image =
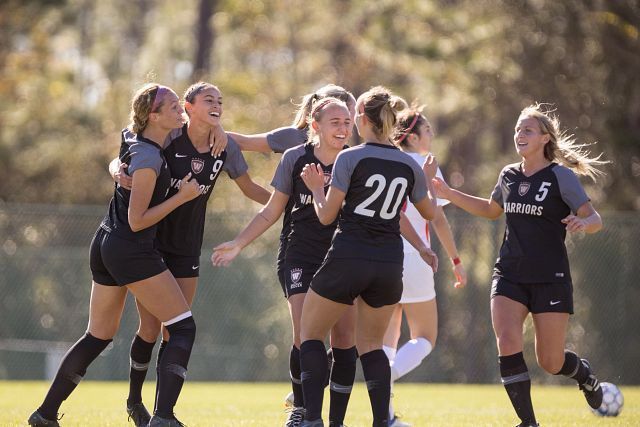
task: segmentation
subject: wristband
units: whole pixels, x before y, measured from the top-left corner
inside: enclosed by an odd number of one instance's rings
[[[454,257],[456,258],[452,258],[451,260],[454,266],[456,266],[462,263],[461,262],[461,261],[459,257]]]

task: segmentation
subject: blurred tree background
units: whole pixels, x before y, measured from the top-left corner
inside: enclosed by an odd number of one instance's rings
[[[511,135],[520,110],[535,101],[554,104],[565,128],[611,161],[599,181],[582,180],[597,209],[605,212],[606,230],[593,237],[573,236],[568,239],[576,285],[576,316],[568,335],[579,351],[589,350],[595,366],[616,382],[640,383],[637,365],[640,292],[634,282],[640,273],[638,212],[640,208],[640,7],[638,0],[408,0],[327,0],[316,2],[285,0],[2,0],[0,6],[0,307],[6,320],[0,326],[0,378],[41,378],[42,350],[49,342],[16,342],[11,339],[73,341],[84,331],[89,288],[88,243],[114,189],[106,165],[117,153],[120,129],[127,125],[130,97],[140,84],[153,80],[170,86],[180,93],[200,78],[218,85],[224,94],[224,128],[243,133],[263,132],[291,123],[300,97],[327,83],[341,84],[358,95],[373,85],[384,84],[403,97],[427,105],[426,113],[439,132],[433,147],[449,184],[470,193],[488,196],[503,165],[518,160]],[[199,343],[194,350],[194,379],[286,380],[289,337],[288,315],[272,270],[277,229],[249,248],[232,269],[213,269],[208,262],[208,247],[234,235],[256,210],[226,179],[219,182],[212,199],[203,253],[202,283],[194,310],[199,313]],[[451,290],[451,273],[444,267],[438,278],[442,352],[438,351],[409,379],[477,382],[498,381],[488,306],[488,280],[501,238],[502,223],[477,220],[454,208],[447,208],[472,283],[463,293]],[[125,313],[124,327],[103,370],[92,371],[97,378],[126,379],[129,341],[136,324],[132,308]],[[247,154],[252,176],[262,183],[269,183],[279,157]],[[531,323],[527,323],[528,358],[531,354]],[[535,373],[536,379],[553,382],[558,379]],[[250,371],[244,370],[245,358],[254,362]]]
[[[320,2],[237,0],[152,1],[148,0],[6,0],[0,3],[0,201],[104,204],[112,189],[105,172],[107,161],[117,153],[118,130],[126,125],[131,94],[142,83],[153,79],[181,91],[199,78],[218,84],[225,96],[224,128],[241,132],[260,132],[291,123],[296,102],[304,94],[332,81],[358,94],[375,84],[387,85],[403,97],[424,103],[439,133],[434,149],[451,184],[473,193],[488,194],[502,165],[517,160],[512,144],[512,129],[521,108],[535,101],[555,104],[563,125],[583,143],[599,142],[591,148],[614,162],[606,169],[607,177],[589,186],[589,193],[601,210],[640,210],[640,3],[636,0],[570,0],[561,2],[542,0],[502,0],[366,1],[328,0]],[[255,174],[268,181],[277,159],[248,156]],[[211,207],[222,210],[230,208],[220,200]]]

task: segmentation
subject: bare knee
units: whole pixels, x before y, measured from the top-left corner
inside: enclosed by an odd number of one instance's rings
[[[161,323],[154,318],[154,321],[144,320],[146,321],[141,321],[137,333],[137,335],[145,341],[148,342],[155,342],[160,332],[161,328]]]
[[[505,355],[514,354],[522,351],[522,336],[521,332],[517,332],[513,330],[505,330],[496,333],[497,346],[501,355]]]
[[[549,353],[541,352],[536,354],[537,360],[538,365],[547,372],[551,374],[557,374],[561,370],[564,363],[564,353],[560,352],[556,354],[554,353]]]

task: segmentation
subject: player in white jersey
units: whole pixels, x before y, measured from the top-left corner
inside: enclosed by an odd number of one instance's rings
[[[434,271],[422,258],[415,248],[403,238],[404,250],[403,293],[399,304],[393,314],[385,335],[383,348],[390,361],[392,388],[395,381],[419,366],[423,359],[430,354],[436,344],[438,322],[434,276]],[[454,238],[442,207],[450,202],[439,198],[435,218],[429,222],[423,218],[412,203],[406,203],[405,215],[420,236],[426,246],[430,247],[430,224],[432,226],[450,258],[454,274],[456,278],[455,287],[465,287],[467,279],[466,272],[459,257]],[[413,106],[399,113],[394,141],[399,148],[413,158],[421,166],[431,150],[431,144],[434,134],[431,124],[421,112],[421,108]],[[411,339],[398,349],[403,311],[409,326]],[[389,411],[389,425],[393,427],[409,426],[395,415],[391,401]],[[442,179],[442,173],[438,168],[436,176]]]

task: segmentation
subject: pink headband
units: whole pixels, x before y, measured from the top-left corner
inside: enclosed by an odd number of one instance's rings
[[[334,103],[336,100],[333,98],[328,98],[321,102],[316,105],[313,109],[311,114],[312,116],[316,114],[319,111],[326,106],[331,103]]]
[[[399,143],[403,141],[408,135],[410,133],[417,122],[418,118],[420,115],[421,114],[416,114],[413,119],[409,127],[404,131],[402,136],[398,139],[397,143]]]
[[[153,112],[159,107],[162,102],[162,101],[165,96],[169,91],[170,90],[166,87],[161,85],[159,85],[152,105],[151,112]]]

